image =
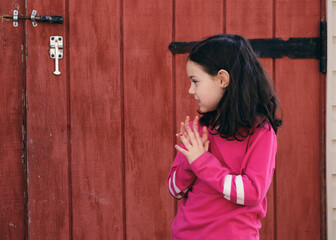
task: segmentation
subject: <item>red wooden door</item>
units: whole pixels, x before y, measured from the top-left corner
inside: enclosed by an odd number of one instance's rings
[[[196,41],[217,33],[237,33],[249,38],[261,38],[318,37],[321,14],[320,0],[258,0],[254,1],[232,0],[170,0],[166,1],[102,0],[94,3],[89,1],[52,1],[32,0],[16,2],[0,1],[0,14],[10,14],[17,8],[20,15],[30,14],[35,8],[39,15],[62,15],[65,19],[64,25],[39,24],[35,27],[28,21],[20,23],[17,29],[8,21],[0,21],[0,90],[0,191],[0,235],[6,239],[170,239],[170,228],[177,206],[167,190],[166,178],[175,154],[174,143],[178,124],[186,115],[195,116],[196,105],[187,93],[188,83],[185,71],[186,55],[172,55],[167,46],[174,41]],[[268,211],[261,230],[261,239],[324,239],[324,205],[323,164],[323,131],[324,75],[319,73],[319,61],[314,59],[260,59],[273,78],[283,111],[284,125],[279,131],[278,139],[279,143],[275,176],[268,194]],[[54,75],[54,61],[49,56],[49,36],[61,35],[64,40],[64,56],[60,63],[61,76]]]

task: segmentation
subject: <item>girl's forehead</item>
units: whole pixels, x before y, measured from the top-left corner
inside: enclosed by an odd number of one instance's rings
[[[201,74],[205,72],[202,67],[202,66],[195,62],[188,60],[186,65],[187,71],[187,73],[192,75],[193,74]]]
[[[192,61],[188,61],[187,64],[187,75],[190,81],[191,80],[193,79],[191,78],[195,78],[199,80],[211,78],[211,77],[204,69],[201,65],[197,63]]]
[[[194,67],[198,65],[199,65],[199,64],[193,61],[189,60],[187,62],[187,68],[189,66],[190,67]]]

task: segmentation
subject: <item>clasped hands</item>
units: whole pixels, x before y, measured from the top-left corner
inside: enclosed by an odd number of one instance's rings
[[[186,149],[183,148],[175,144],[175,148],[185,156],[190,164],[194,161],[205,152],[208,151],[209,146],[208,133],[207,128],[203,126],[202,133],[202,138],[199,134],[198,129],[199,118],[200,117],[196,116],[193,122],[192,129],[190,127],[190,120],[189,116],[187,116],[184,123],[182,121],[181,124],[181,129],[179,134],[176,134],[177,138],[179,138],[186,148]]]

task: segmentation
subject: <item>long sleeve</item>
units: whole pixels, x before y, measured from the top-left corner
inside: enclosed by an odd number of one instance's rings
[[[191,169],[188,161],[184,155],[179,152],[178,152],[176,156],[173,164],[168,176],[168,184],[169,190],[172,196],[178,199],[185,197],[187,192],[196,178],[196,176]]]
[[[256,206],[264,199],[271,182],[275,166],[275,157],[277,145],[275,132],[271,129],[265,128],[258,128],[254,134],[248,148],[243,160],[240,175],[230,173],[229,169],[225,168],[215,156],[208,152],[204,153],[191,164],[190,167],[197,177],[206,182],[213,188],[223,195],[224,198],[235,203],[248,206]]]

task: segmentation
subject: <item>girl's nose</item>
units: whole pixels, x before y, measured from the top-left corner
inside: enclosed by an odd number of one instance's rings
[[[188,91],[189,94],[194,95],[195,94],[195,90],[193,86],[194,85],[191,85]]]

